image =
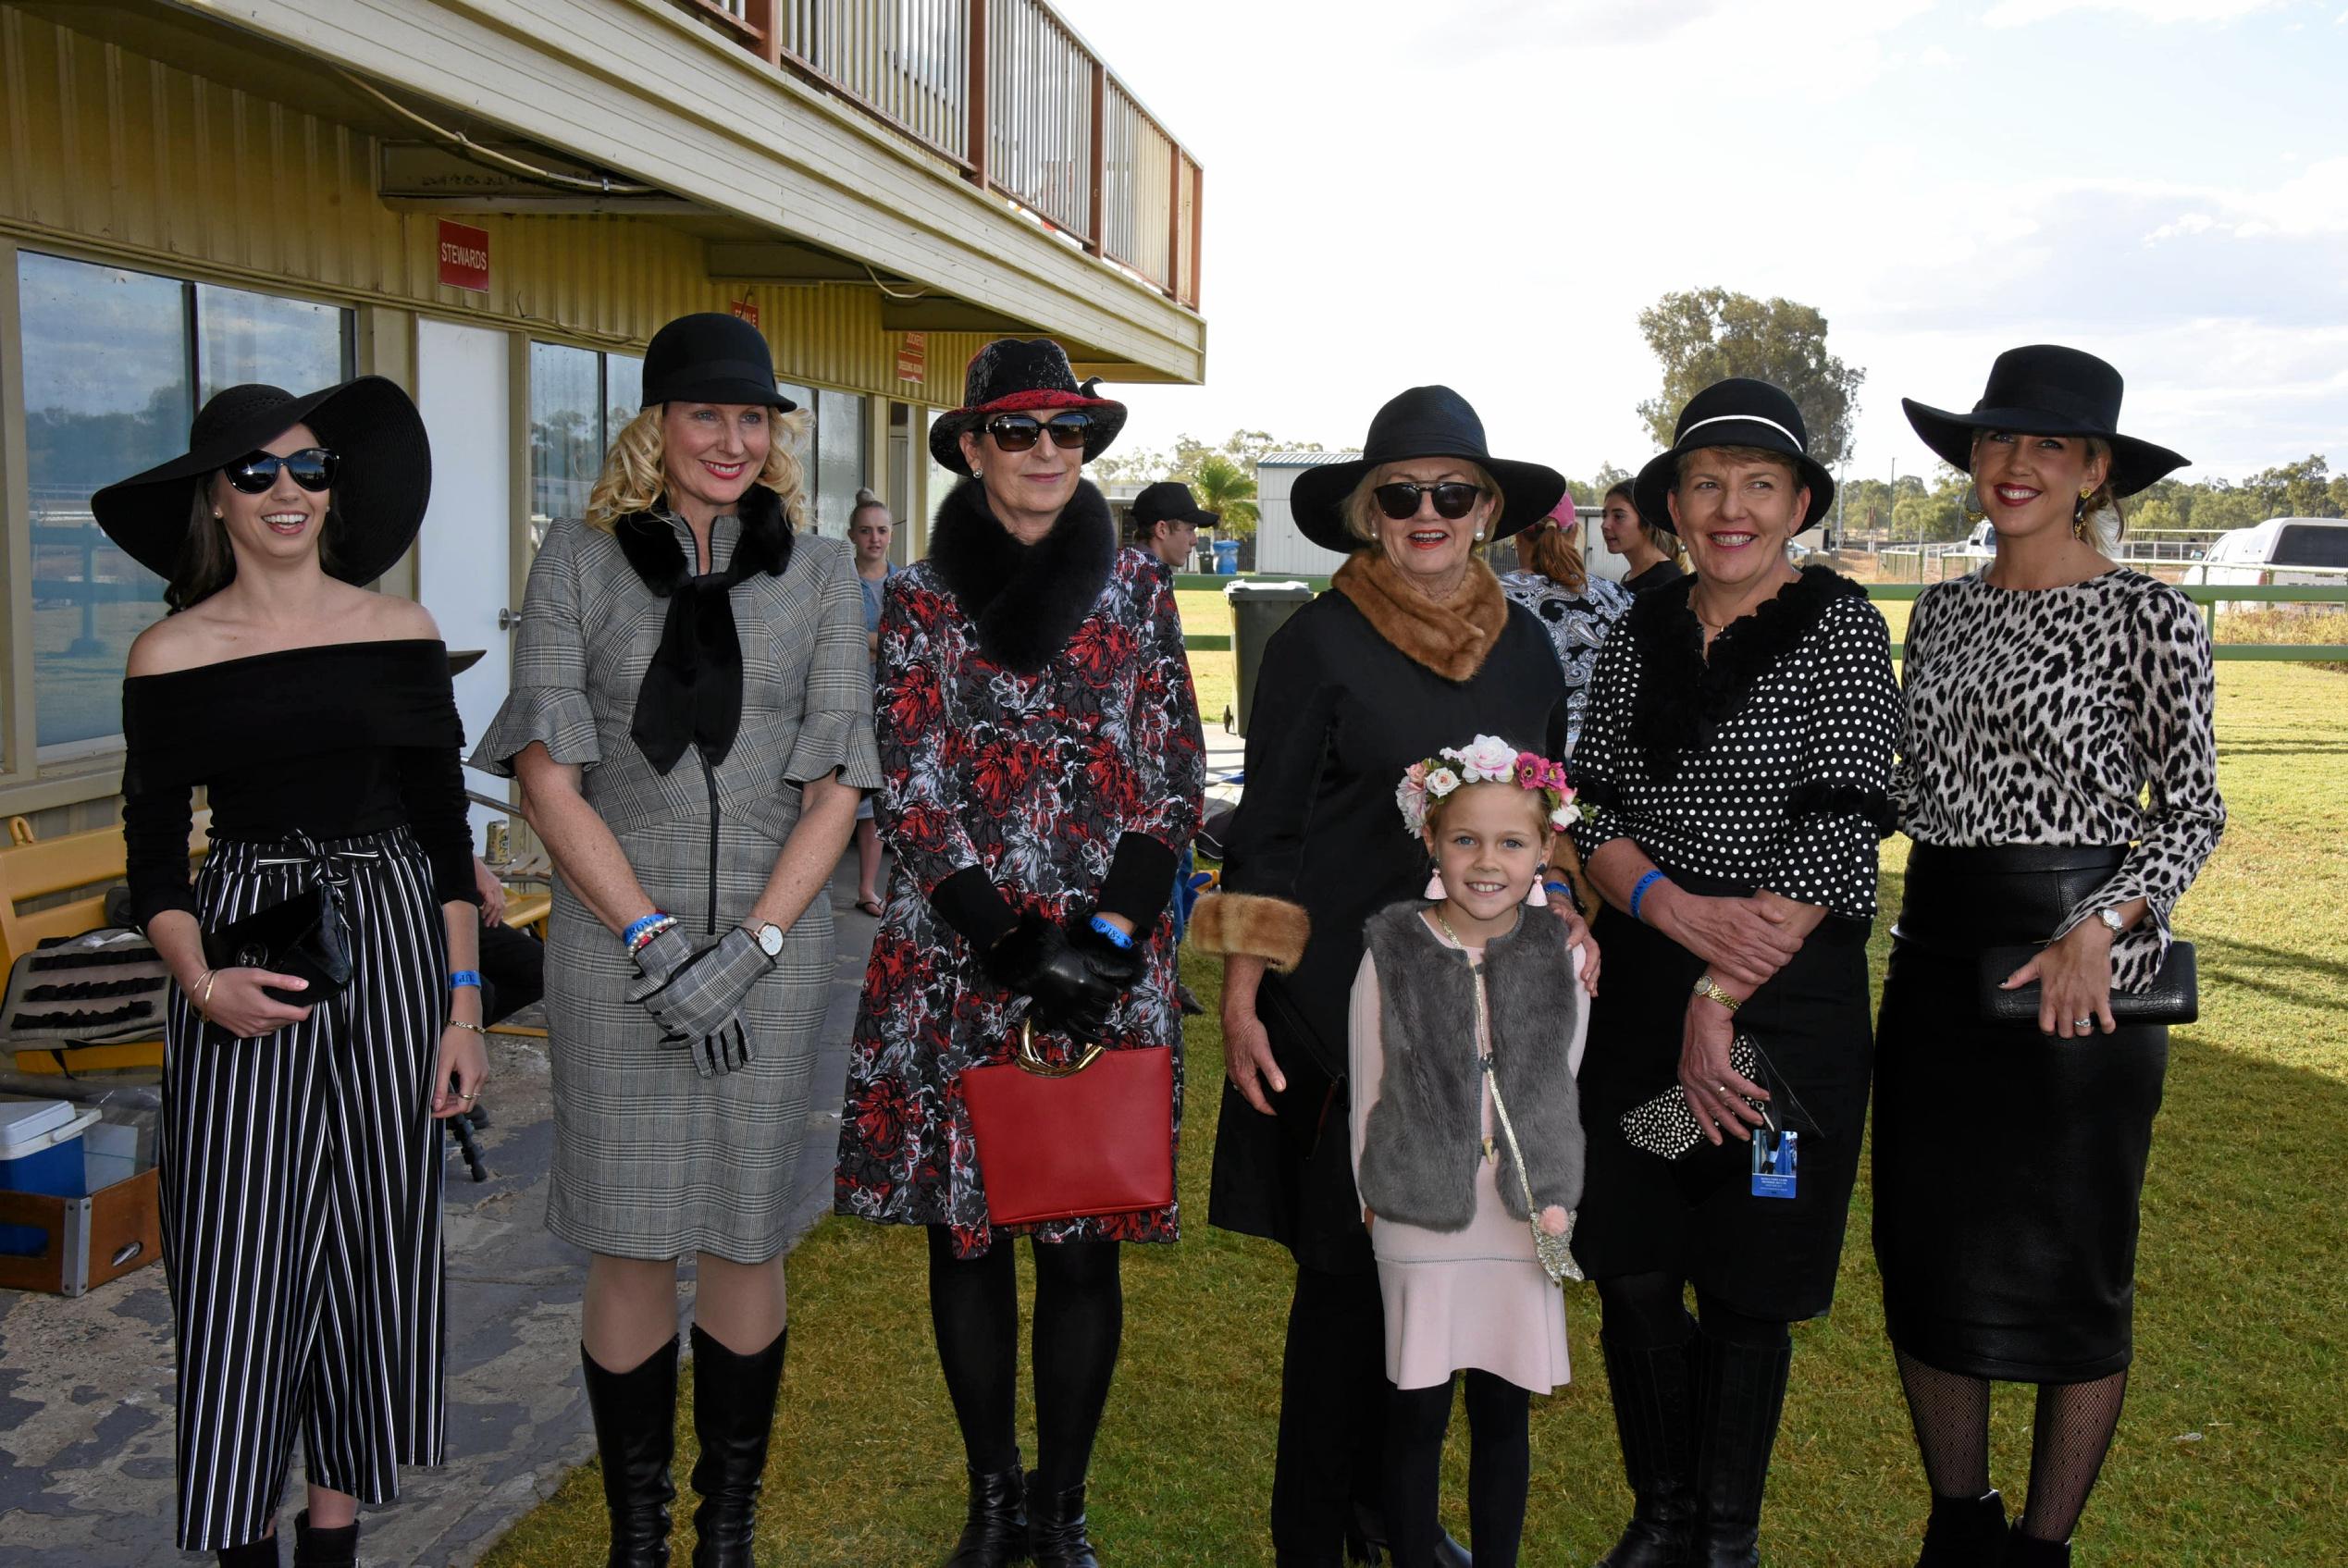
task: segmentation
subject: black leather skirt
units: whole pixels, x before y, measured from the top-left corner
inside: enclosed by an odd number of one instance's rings
[[[2130,1364],[2140,1193],[2168,1056],[2167,1027],[2144,1024],[2070,1042],[2042,1034],[2034,1025],[1985,1022],[1977,1005],[1977,971],[1983,948],[2045,940],[2070,907],[2108,879],[2125,856],[2123,848],[2021,846],[1956,849],[1919,844],[1911,854],[1877,1032],[1872,1154],[1873,1233],[1890,1337],[1898,1350],[1941,1370],[2002,1380],[2061,1383],[2098,1379]]]

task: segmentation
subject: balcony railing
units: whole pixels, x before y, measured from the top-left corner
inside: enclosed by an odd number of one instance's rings
[[[673,0],[767,61],[806,78],[952,163],[973,183],[1008,198],[1089,253],[1117,264],[1184,305],[1198,306],[1203,169],[1044,0]]]

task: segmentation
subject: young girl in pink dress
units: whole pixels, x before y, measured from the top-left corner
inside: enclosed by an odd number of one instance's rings
[[[1396,791],[1406,827],[1422,837],[1437,869],[1427,899],[1396,905],[1373,917],[1352,1002],[1353,1157],[1385,1303],[1387,1374],[1391,1384],[1383,1494],[1395,1562],[1429,1562],[1438,1542],[1439,1465],[1457,1374],[1464,1372],[1472,1445],[1467,1504],[1477,1568],[1514,1568],[1529,1487],[1528,1398],[1569,1380],[1563,1301],[1542,1253],[1565,1268],[1563,1242],[1581,1192],[1584,1148],[1575,1087],[1588,1019],[1579,977],[1585,955],[1545,913],[1533,912],[1556,833],[1576,817],[1563,766],[1484,736],[1412,766]]]

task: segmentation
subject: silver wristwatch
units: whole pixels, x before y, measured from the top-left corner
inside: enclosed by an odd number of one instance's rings
[[[784,945],[785,932],[783,928],[772,922],[766,922],[753,929],[751,932],[760,950],[771,959],[779,957]]]
[[[2106,907],[2095,911],[2095,917],[2107,930],[2115,939],[2123,935],[2127,928],[2117,908]]]

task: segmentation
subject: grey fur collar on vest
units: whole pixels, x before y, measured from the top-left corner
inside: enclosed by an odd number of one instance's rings
[[[1475,1216],[1477,1164],[1481,1155],[1482,1084],[1475,1046],[1475,993],[1467,956],[1438,941],[1420,915],[1427,903],[1412,901],[1390,907],[1366,922],[1366,934],[1380,988],[1384,1081],[1355,1090],[1377,1094],[1366,1129],[1357,1181],[1364,1204],[1379,1216],[1439,1232],[1464,1230]],[[1484,955],[1498,1087],[1526,1155],[1536,1203],[1574,1208],[1582,1193],[1585,1146],[1568,1049],[1584,999],[1560,925],[1544,914],[1523,916],[1516,930],[1488,944]],[[1508,1214],[1528,1218],[1514,1160],[1496,1123],[1499,1194]]]

